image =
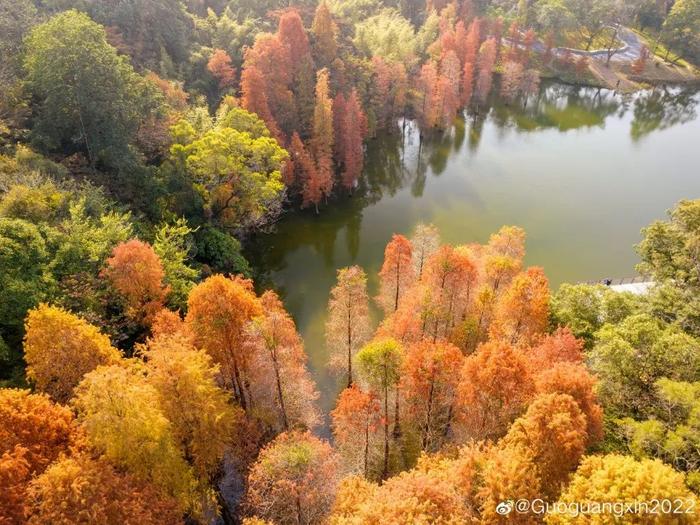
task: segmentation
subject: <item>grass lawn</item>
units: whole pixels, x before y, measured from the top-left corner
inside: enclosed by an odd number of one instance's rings
[[[583,35],[578,31],[572,31],[565,34],[561,45],[564,47],[568,47],[574,49],[586,49],[588,42],[588,37]],[[608,49],[614,33],[614,28],[605,28],[595,36],[590,47],[590,50]],[[623,44],[619,39],[615,39],[614,47],[621,47]]]
[[[679,66],[688,68],[696,73],[700,73],[700,70],[695,65],[691,64],[668,49],[660,42],[657,42],[658,35],[648,30],[642,31],[638,29],[632,29],[646,44],[650,52],[653,52],[655,55],[663,60],[674,63]]]

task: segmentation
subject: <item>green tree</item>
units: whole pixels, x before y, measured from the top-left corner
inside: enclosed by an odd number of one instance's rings
[[[396,10],[386,9],[358,23],[355,27],[355,36],[353,41],[358,50],[369,58],[376,56],[395,62],[401,62],[408,66],[414,62],[417,54],[417,42],[415,32],[411,23],[400,15]]]
[[[22,333],[22,324],[27,311],[51,293],[54,282],[48,269],[49,257],[45,240],[36,226],[24,220],[0,217],[0,289],[0,335],[11,348],[18,348]]]
[[[397,391],[403,357],[403,350],[400,344],[391,338],[371,342],[361,349],[355,357],[361,376],[370,387],[382,396],[383,406],[384,446],[384,453],[382,479],[387,479],[389,474],[389,391],[394,389],[394,394],[398,395]]]
[[[99,163],[109,167],[117,167],[131,157],[129,146],[142,120],[151,113],[155,103],[152,87],[136,74],[124,56],[119,56],[114,48],[107,43],[105,30],[86,15],[75,11],[68,11],[59,14],[33,29],[26,40],[25,66],[30,89],[38,102],[33,137],[35,142],[50,151],[83,151],[93,166]]]
[[[620,422],[630,451],[638,458],[648,457],[661,459],[672,465],[677,469],[688,473],[688,484],[696,489],[700,487],[700,413],[700,382],[691,383],[660,379],[656,383],[659,405],[662,409],[656,417],[642,421],[626,418]]]
[[[607,324],[598,332],[596,345],[588,354],[590,366],[599,380],[598,394],[608,417],[632,417],[636,419],[643,419],[659,413],[661,409],[656,396],[656,383],[659,379],[666,378],[678,381],[695,381],[700,375],[700,341],[686,334],[675,325],[668,325],[646,314],[636,314],[615,325]]]
[[[663,39],[666,44],[679,54],[691,60],[697,61],[700,60],[700,0],[678,0],[673,5],[670,12],[663,25],[662,30]]]
[[[208,208],[218,224],[227,229],[235,231],[249,231],[265,225],[280,212],[284,189],[281,172],[282,167],[289,154],[279,146],[276,140],[268,136],[256,136],[247,131],[217,126],[186,144],[174,144],[171,149],[173,157],[181,159],[193,182],[203,195]],[[194,129],[189,123],[180,123],[179,135],[196,136]]]
[[[162,264],[165,275],[164,283],[170,290],[168,301],[173,307],[182,309],[186,307],[188,294],[200,275],[198,270],[188,265],[189,254],[191,249],[191,236],[193,231],[182,217],[171,224],[161,224],[156,232],[153,247]]]

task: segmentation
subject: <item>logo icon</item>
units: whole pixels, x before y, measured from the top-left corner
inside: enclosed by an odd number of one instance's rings
[[[512,512],[513,508],[513,502],[510,500],[506,500],[508,501],[503,501],[498,504],[495,509],[498,514],[504,516],[508,515]]]

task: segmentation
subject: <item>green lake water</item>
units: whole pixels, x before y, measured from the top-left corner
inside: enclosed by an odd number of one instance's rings
[[[655,219],[662,219],[677,200],[700,198],[700,121],[696,114],[700,96],[694,91],[668,89],[622,97],[611,91],[549,84],[523,108],[523,103],[507,106],[496,100],[491,107],[458,120],[452,130],[420,140],[415,123],[407,123],[405,133],[371,140],[367,150],[363,179],[352,197],[341,197],[323,207],[318,217],[312,212],[293,212],[281,218],[273,233],[258,236],[249,243],[246,254],[256,270],[256,280],[261,287],[273,287],[279,292],[305,340],[310,367],[318,383],[324,412],[332,407],[339,384],[327,373],[324,328],[327,300],[338,268],[358,264],[368,272],[370,293],[375,295],[384,247],[394,232],[409,236],[418,222],[435,223],[446,243],[484,242],[503,225],[519,225],[527,231],[527,265],[543,265],[553,288],[561,283],[632,276],[637,259],[633,247],[640,239],[640,229]]]

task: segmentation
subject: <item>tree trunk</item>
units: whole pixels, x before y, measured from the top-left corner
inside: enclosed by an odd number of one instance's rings
[[[389,442],[388,402],[388,385],[386,365],[384,367],[384,431],[384,458],[383,465],[382,480],[386,480],[388,476]]]

